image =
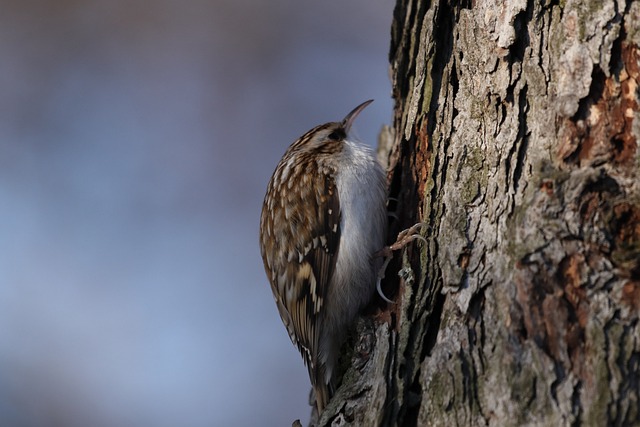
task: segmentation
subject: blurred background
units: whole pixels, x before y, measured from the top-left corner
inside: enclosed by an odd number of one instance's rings
[[[393,0],[324,1],[194,0],[125,0],[0,0],[0,351],[0,426],[284,426],[299,418],[308,421],[309,381],[303,363],[280,322],[258,250],[258,220],[267,181],[286,147],[308,129],[322,122],[338,120],[365,99],[376,99],[355,122],[359,138],[373,146],[381,126],[392,119],[387,57]]]

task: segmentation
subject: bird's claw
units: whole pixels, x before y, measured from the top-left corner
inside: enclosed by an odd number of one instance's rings
[[[427,240],[418,232],[423,228],[429,226],[425,223],[420,222],[407,229],[400,232],[395,243],[385,247],[376,253],[375,256],[381,256],[385,258],[384,262],[378,273],[376,287],[377,292],[382,299],[388,303],[395,303],[385,296],[383,292],[381,286],[382,279],[384,278],[386,269],[393,256],[394,251],[404,248],[406,245],[415,240],[420,240],[426,244]]]

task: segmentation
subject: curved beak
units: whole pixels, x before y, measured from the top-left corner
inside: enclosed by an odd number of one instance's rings
[[[342,121],[342,125],[346,133],[348,133],[355,119],[363,109],[367,107],[374,100],[367,100],[353,109]]]

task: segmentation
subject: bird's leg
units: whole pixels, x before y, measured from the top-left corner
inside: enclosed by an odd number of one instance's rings
[[[381,283],[385,275],[386,268],[393,257],[393,252],[400,249],[404,248],[406,245],[415,240],[422,240],[426,245],[427,241],[419,232],[423,227],[428,227],[427,223],[417,223],[411,227],[400,232],[395,242],[389,246],[387,246],[374,254],[375,257],[384,257],[385,259],[382,266],[379,271],[377,276],[376,287],[378,293],[383,300],[389,303],[394,303],[385,296],[381,288]]]

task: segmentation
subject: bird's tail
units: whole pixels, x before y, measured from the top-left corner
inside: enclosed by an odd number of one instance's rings
[[[329,402],[333,395],[335,390],[333,378],[326,374],[327,367],[323,364],[317,364],[318,369],[314,371],[310,370],[310,377],[312,382],[318,414],[320,415]]]
[[[320,415],[326,406],[332,396],[332,393],[329,385],[324,383],[324,381],[320,381],[314,385],[314,390],[317,410]]]

